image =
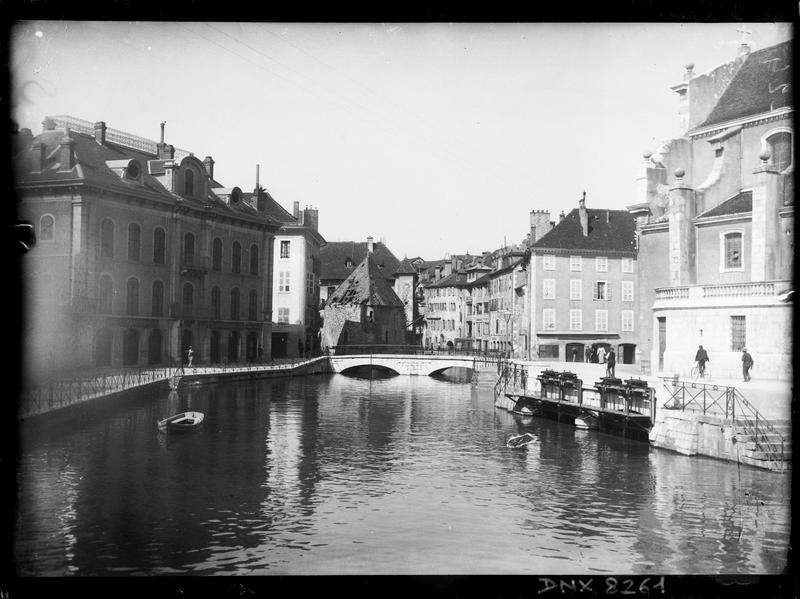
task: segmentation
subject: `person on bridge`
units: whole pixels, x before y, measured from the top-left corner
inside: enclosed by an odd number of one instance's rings
[[[192,368],[193,364],[193,358],[194,354],[192,346],[189,346],[187,353],[187,357],[188,367]]]
[[[752,379],[749,374],[749,370],[753,367],[754,362],[751,355],[748,352],[747,348],[742,348],[742,358],[743,378],[744,382],[748,382]]]
[[[711,361],[706,351],[700,344],[697,353],[696,351],[695,360],[698,365],[699,372],[701,376],[704,374],[706,362]]]

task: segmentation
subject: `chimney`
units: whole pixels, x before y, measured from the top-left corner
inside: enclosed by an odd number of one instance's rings
[[[588,227],[588,213],[585,206],[585,192],[584,190],[582,197],[579,201],[579,214],[583,237],[587,237],[589,232]]]
[[[203,161],[204,166],[207,174],[210,179],[213,179],[214,175],[214,161],[211,156],[207,156]]]
[[[174,159],[174,146],[165,144],[164,140],[164,136],[165,126],[166,120],[160,124],[161,128],[161,141],[157,145],[158,158],[163,160],[164,159]]]
[[[609,223],[610,223],[610,211],[608,210],[606,210],[606,222]]]
[[[367,249],[368,253],[373,253],[374,251],[374,246],[373,237],[368,235],[367,240]]]
[[[256,189],[257,191],[260,187],[259,181],[260,173],[260,165],[256,164]]]
[[[106,142],[106,123],[102,121],[99,121],[94,123],[94,134],[96,142],[102,145]]]
[[[69,136],[69,128],[66,131],[65,137],[59,141],[59,158],[60,164],[59,171],[70,171],[75,167],[74,156],[74,150],[75,142]]]
[[[295,219],[299,221],[300,219],[300,214],[299,201],[294,201],[293,204],[293,215]]]
[[[314,231],[318,231],[318,209],[311,207],[306,207],[303,212],[303,224],[310,228]]]
[[[565,215],[564,211],[560,211],[562,212],[559,215],[559,223],[563,221],[565,219]]]
[[[31,172],[40,173],[44,169],[46,146],[42,141],[36,140],[31,147]]]

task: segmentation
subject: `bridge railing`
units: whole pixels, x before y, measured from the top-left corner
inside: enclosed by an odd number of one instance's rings
[[[376,354],[428,355],[441,356],[467,356],[481,359],[495,363],[499,360],[505,360],[504,353],[497,351],[485,351],[465,349],[428,347],[417,345],[367,344],[362,345],[346,345],[330,346],[327,354],[340,356],[349,355]]]

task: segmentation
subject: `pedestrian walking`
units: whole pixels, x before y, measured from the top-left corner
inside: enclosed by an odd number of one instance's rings
[[[753,366],[754,362],[751,355],[748,352],[747,348],[743,348],[742,352],[742,357],[743,379],[745,383],[751,380],[749,373],[750,370]]]
[[[604,347],[600,346],[597,351],[598,363],[605,363],[606,351]]]
[[[706,363],[710,361],[710,359],[706,351],[700,344],[696,353],[695,360],[698,366],[700,376],[704,375]]]
[[[591,346],[587,345],[584,352],[585,356],[585,360],[587,363],[591,362],[592,349]]]
[[[573,348],[571,352],[571,361],[573,362],[577,362],[577,349],[575,348]]]
[[[188,349],[187,354],[187,359],[188,367],[192,368],[193,364],[193,358],[194,354],[192,346],[191,345]]]
[[[610,377],[615,377],[615,373],[616,355],[613,348],[611,348],[608,355],[607,360],[606,376]]]

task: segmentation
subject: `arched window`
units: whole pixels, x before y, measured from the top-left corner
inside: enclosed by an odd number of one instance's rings
[[[95,366],[111,366],[112,344],[113,339],[111,330],[104,328],[97,331],[94,344],[94,362]]]
[[[194,172],[190,169],[186,169],[184,176],[184,191],[185,195],[190,196],[194,196]]]
[[[148,338],[148,365],[153,365],[161,363],[162,333],[160,329],[152,329]]]
[[[792,147],[792,140],[791,133],[784,131],[780,131],[768,137],[766,141],[771,153],[770,162],[781,172],[787,169],[793,164]]]
[[[163,317],[164,287],[162,281],[155,281],[152,286],[151,309],[151,313],[153,317]]]
[[[193,299],[193,293],[194,289],[192,284],[187,282],[183,285],[182,294],[182,304],[187,307],[192,306],[194,302]]]
[[[211,293],[212,318],[218,320],[221,318],[221,295],[220,288],[215,286],[212,288]]]
[[[52,241],[54,238],[54,220],[53,216],[47,214],[40,217],[39,228],[39,241]]]
[[[131,277],[127,282],[126,305],[126,314],[134,316],[138,315],[139,295],[139,281],[135,278]]]
[[[232,273],[237,274],[241,272],[241,246],[238,242],[234,242],[232,248]]]
[[[239,350],[239,333],[236,331],[231,331],[229,335],[228,344],[228,360],[233,363],[238,362]]]
[[[154,264],[165,264],[166,234],[163,228],[158,227],[154,230],[153,239],[153,260]]]
[[[123,365],[126,366],[136,365],[138,362],[139,338],[139,332],[134,329],[126,329],[123,335]]]
[[[130,223],[128,230],[128,260],[139,262],[140,258],[140,250],[141,242],[140,238],[141,230],[139,225],[135,223]]]
[[[213,330],[210,336],[210,363],[216,363],[220,362],[220,335],[219,331]]]
[[[240,300],[240,293],[237,287],[231,290],[230,297],[230,320],[239,320]]]
[[[101,226],[101,234],[100,253],[101,257],[112,258],[114,253],[114,223],[109,219],[103,219]]]
[[[258,247],[256,244],[252,244],[250,250],[250,275],[258,275],[259,271],[259,264]]]
[[[214,238],[212,245],[212,269],[215,271],[222,271],[222,246],[223,248],[222,240],[218,238]]]
[[[102,275],[99,280],[98,295],[98,307],[97,309],[99,313],[108,314],[112,314],[113,281],[110,275]]]
[[[194,262],[195,238],[192,233],[186,233],[184,237],[183,266],[193,266]]]
[[[249,299],[248,320],[254,321],[257,320],[257,290],[251,290],[249,294]]]

